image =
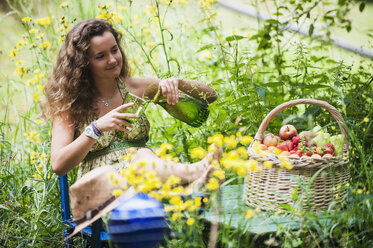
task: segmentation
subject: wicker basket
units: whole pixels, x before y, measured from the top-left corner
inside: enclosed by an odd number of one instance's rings
[[[320,169],[324,168],[316,177],[310,188],[310,202],[313,210],[318,211],[324,210],[329,204],[333,198],[338,196],[341,198],[347,194],[347,190],[343,187],[337,185],[343,185],[348,182],[350,177],[347,156],[347,149],[342,156],[330,158],[317,158],[303,157],[299,158],[287,157],[288,160],[294,167],[290,170],[281,167],[281,161],[277,155],[269,153],[267,157],[258,155],[253,148],[253,141],[248,149],[249,156],[259,162],[260,164],[266,161],[271,161],[273,165],[269,168],[262,166],[262,172],[249,172],[247,180],[245,180],[245,198],[247,205],[254,207],[258,207],[266,210],[277,209],[279,204],[293,204],[292,196],[294,191],[294,187],[298,187],[298,197],[305,201],[307,195],[302,193],[302,188],[294,178],[298,178],[307,184],[311,179]],[[287,108],[300,104],[308,104],[317,105],[322,107],[329,111],[331,115],[335,118],[344,137],[346,138],[347,134],[342,117],[339,111],[331,105],[326,102],[312,99],[298,99],[281,104],[271,111],[262,122],[253,140],[262,141],[264,132],[268,124],[278,113]],[[304,204],[304,209],[308,209],[307,204]]]

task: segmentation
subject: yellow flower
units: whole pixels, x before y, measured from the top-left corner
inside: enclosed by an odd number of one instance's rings
[[[170,199],[170,204],[175,205],[175,206],[180,205],[181,202],[182,204],[182,200],[180,196],[178,195],[174,196]]]
[[[213,135],[214,136],[208,138],[207,141],[207,142],[211,144],[214,143],[219,147],[221,147],[223,144],[223,138],[224,138],[222,134],[217,134]]]
[[[166,154],[168,150],[169,150],[173,149],[173,145],[166,143],[164,143],[157,149],[156,154],[158,156],[160,156]]]
[[[254,211],[252,210],[248,210],[246,213],[245,217],[248,219],[252,218],[254,215]]]
[[[52,45],[48,42],[43,42],[45,43],[40,44],[40,48],[47,48],[51,46]]]
[[[51,24],[51,20],[50,17],[45,17],[43,18],[42,18],[35,20],[35,23],[40,25],[43,26]]]
[[[29,32],[31,34],[37,33],[39,31],[36,29],[30,29]]]
[[[172,220],[175,221],[181,217],[181,213],[173,213],[172,216]]]
[[[331,129],[334,130],[335,130],[335,126],[331,126]]]
[[[16,57],[17,53],[17,50],[13,50],[15,49],[11,50],[10,56],[11,58]]]
[[[121,194],[122,196],[123,191],[119,189],[116,189],[112,191],[112,196],[113,194],[116,198],[120,196]]]
[[[339,194],[336,194],[335,197],[337,200],[340,199]]]
[[[341,185],[337,185],[337,189],[340,189],[341,187]]]
[[[201,159],[205,157],[207,153],[203,148],[199,147],[195,148],[191,151],[191,158],[199,158]]]
[[[242,133],[238,131],[236,134],[236,137],[241,137],[242,135]]]
[[[272,167],[273,163],[270,161],[265,161],[263,164],[265,167],[270,168]]]
[[[195,205],[197,208],[201,207],[201,203],[202,205],[201,200],[203,198],[199,197],[196,197],[195,200]]]
[[[29,17],[24,17],[22,20],[22,22],[26,23],[31,21],[32,19]]]
[[[242,158],[247,158],[248,156],[247,149],[244,147],[239,147],[237,150],[237,151]]]
[[[358,189],[356,192],[358,194],[360,194],[364,191],[362,189]]]
[[[23,64],[23,61],[22,60],[18,60],[16,63],[17,66],[19,66]]]
[[[173,185],[179,185],[181,182],[181,178],[173,175],[172,175],[167,179],[166,184]]]
[[[250,160],[245,163],[247,164],[245,164],[247,169],[251,171],[256,171],[258,166],[258,162],[254,159],[250,159]]]
[[[351,185],[348,183],[346,183],[345,186],[348,187]]]
[[[215,178],[211,178],[207,184],[206,185],[206,189],[211,191],[216,190],[219,188],[219,183],[217,179]]]
[[[213,172],[213,176],[217,177],[218,179],[223,180],[225,179],[225,172],[222,170],[214,170]]]
[[[240,176],[245,176],[247,173],[247,171],[245,167],[238,167],[237,170],[237,174]]]
[[[369,118],[366,117],[362,120],[366,123],[370,122],[369,121]]]
[[[225,143],[227,147],[230,148],[235,148],[237,146],[238,142],[235,137],[236,136],[232,135],[228,137],[225,137],[224,140],[224,145]]]
[[[289,170],[290,170],[294,167],[293,166],[287,159],[280,157],[281,163],[282,166]]]
[[[69,6],[69,2],[62,2],[59,7],[61,8],[65,8]]]
[[[243,136],[240,141],[241,144],[246,145],[250,144],[252,142],[253,138],[254,137],[248,136]]]
[[[190,226],[194,224],[195,220],[194,218],[188,218],[187,222],[186,222],[188,226]]]
[[[164,207],[165,212],[170,212],[174,210],[174,207],[172,206],[167,205],[165,206]]]
[[[22,40],[20,41],[18,41],[16,47],[19,48],[22,46],[27,44],[27,42]]]

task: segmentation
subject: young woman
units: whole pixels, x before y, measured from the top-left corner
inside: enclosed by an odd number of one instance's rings
[[[142,97],[147,86],[151,83],[158,83],[169,104],[174,104],[178,102],[178,89],[187,93],[193,91],[205,96],[199,100],[211,103],[217,99],[217,94],[212,88],[196,81],[172,78],[164,80],[153,78],[131,78],[128,62],[121,46],[121,34],[114,29],[111,24],[102,19],[89,19],[79,23],[71,29],[66,38],[65,43],[61,49],[51,79],[47,85],[45,91],[46,97],[45,114],[53,120],[52,132],[51,157],[52,168],[58,176],[62,176],[78,165],[78,177],[97,167],[105,165],[112,165],[118,167],[123,164],[122,157],[131,151],[135,151],[131,161],[125,161],[124,165],[140,160],[146,160],[149,169],[155,169],[157,173],[163,180],[172,175],[179,176],[185,183],[195,181],[203,175],[205,177],[211,169],[207,157],[194,164],[182,164],[171,162],[167,162],[156,156],[145,144],[147,138],[149,134],[149,123],[145,115],[139,116],[125,112],[133,106],[134,96]],[[138,118],[137,125],[131,125],[125,118]],[[220,156],[219,151],[207,156]]]

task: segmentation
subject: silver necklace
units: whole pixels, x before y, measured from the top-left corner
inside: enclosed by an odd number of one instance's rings
[[[109,97],[106,101],[102,99],[98,99],[98,101],[103,103],[105,107],[108,107],[109,105],[109,103],[114,96],[116,92],[118,86],[116,85],[115,84],[114,90],[110,98]]]

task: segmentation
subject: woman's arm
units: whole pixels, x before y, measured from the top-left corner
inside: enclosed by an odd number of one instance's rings
[[[208,104],[214,102],[218,97],[218,95],[214,89],[207,85],[196,80],[192,80],[173,78],[162,80],[155,78],[129,78],[124,82],[126,82],[126,86],[130,92],[138,96],[142,97],[146,87],[152,83],[159,83],[160,87],[161,87],[163,96],[167,97],[168,103],[171,104],[176,104],[178,101],[178,90],[180,90],[187,94],[196,98]]]
[[[97,140],[87,136],[83,133],[74,140],[74,128],[69,121],[68,118],[56,117],[53,120],[52,132],[51,155],[51,162],[53,171],[59,176],[63,176],[71,170],[83,160]],[[126,132],[130,131],[125,127],[132,128],[132,125],[122,119],[129,118],[138,118],[138,116],[134,114],[122,113],[122,111],[134,105],[132,103],[128,103],[120,106],[112,110],[100,118],[96,122],[97,128],[102,132],[113,130],[120,130]]]

